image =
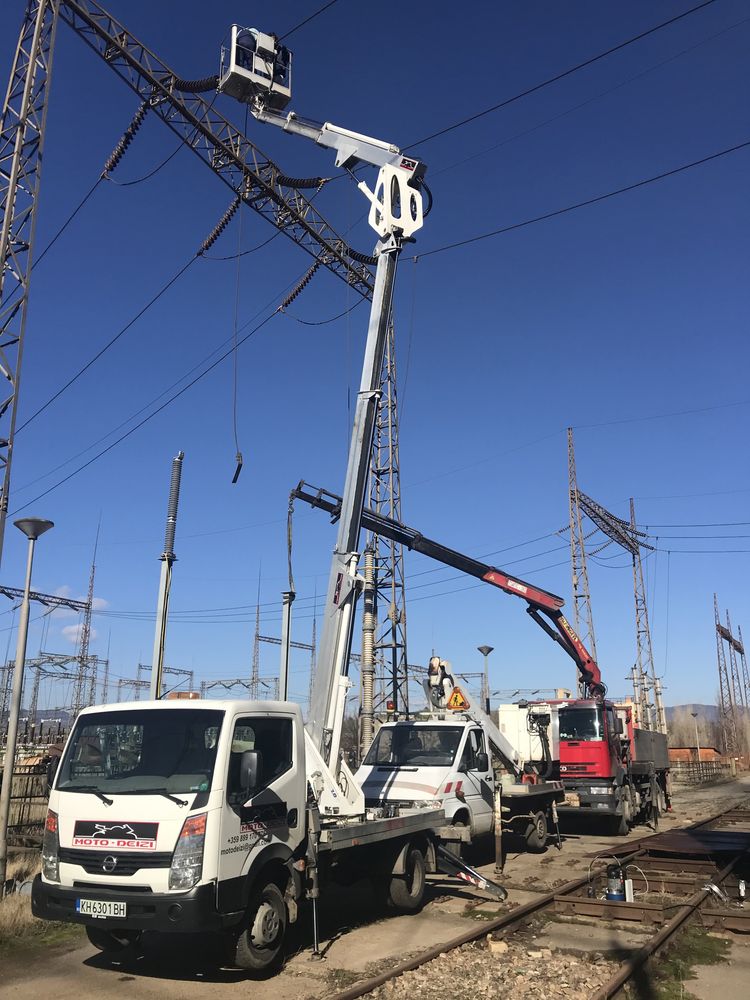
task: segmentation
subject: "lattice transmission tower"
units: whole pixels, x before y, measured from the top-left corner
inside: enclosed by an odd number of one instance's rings
[[[571,560],[574,623],[575,630],[595,661],[598,662],[589,584],[579,491],[577,480],[573,433],[573,429],[569,427],[567,431],[569,490],[569,525]],[[576,686],[578,697],[582,697],[584,693],[582,681],[577,671]]]
[[[78,661],[78,666],[74,688],[72,711],[74,719],[84,706],[94,704],[96,699],[97,669],[97,663],[96,658],[91,658],[89,653],[96,567],[96,558],[99,532],[97,528],[94,550],[90,571],[86,606],[83,615],[80,637]],[[88,681],[88,691],[85,689]]]
[[[22,359],[29,298],[29,282],[33,261],[33,251],[45,129],[57,20],[53,6],[48,0],[28,0],[26,14],[19,35],[0,121],[0,258],[0,364],[4,378],[0,399],[0,556],[1,560],[7,515]]]
[[[736,709],[732,691],[732,685],[724,648],[724,641],[731,643],[731,633],[720,621],[717,595],[714,594],[715,627],[717,644],[717,656],[719,680],[719,704],[720,720],[724,741],[725,752],[729,755],[735,755],[739,753],[739,745]]]
[[[371,546],[374,558],[375,614],[377,621],[374,646],[376,681],[374,697],[374,712],[381,711],[390,700],[396,712],[409,713],[409,675],[407,653],[406,598],[402,546],[391,541],[368,533],[364,548]],[[397,383],[394,325],[390,322],[380,387],[381,391],[373,442],[367,504],[371,510],[401,522],[401,499]]]

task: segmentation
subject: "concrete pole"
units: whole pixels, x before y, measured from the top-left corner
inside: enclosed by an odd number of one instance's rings
[[[282,624],[280,670],[279,700],[288,701],[289,666],[291,635],[291,625],[292,605],[296,596],[295,591],[287,591],[282,594]]]
[[[19,720],[22,697],[24,668],[27,644],[29,617],[31,581],[35,541],[41,531],[28,533],[27,563],[24,595],[20,611],[16,655],[13,676],[13,684],[8,722],[7,737],[0,794],[0,897],[3,893],[7,870],[8,842],[8,829]],[[52,527],[51,522],[40,522]]]
[[[156,619],[155,634],[150,683],[150,698],[155,701],[161,697],[161,693],[169,602],[171,590],[172,565],[176,560],[174,545],[181,478],[182,464],[184,454],[181,450],[173,460],[165,534],[164,550],[160,558],[162,562]]]
[[[362,652],[361,669],[362,685],[361,730],[360,737],[362,758],[366,755],[373,741],[374,735],[374,647],[376,624],[375,601],[376,594],[374,580],[374,550],[369,547],[365,550],[362,637]]]
[[[696,741],[697,760],[698,768],[698,776],[700,781],[701,773],[701,766],[700,749],[697,718],[697,713],[691,713],[694,720],[695,727]]]

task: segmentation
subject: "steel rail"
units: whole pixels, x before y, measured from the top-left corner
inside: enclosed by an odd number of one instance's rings
[[[638,950],[633,957],[623,962],[611,979],[594,994],[591,1000],[608,1000],[616,995],[622,988],[671,939],[698,910],[703,903],[712,895],[710,889],[701,889],[695,893],[659,931],[649,942]],[[734,858],[719,874],[717,878],[719,884],[728,877],[743,858],[742,854]]]
[[[411,971],[447,952],[483,937],[494,931],[512,926],[527,917],[554,904],[556,896],[570,894],[587,884],[594,875],[601,874],[602,869],[598,869],[578,879],[570,881],[557,889],[543,894],[537,899],[529,902],[494,920],[483,922],[479,928],[468,931],[446,942],[434,946],[414,958],[401,963],[388,971],[354,985],[348,989],[333,996],[329,1000],[355,1000],[366,995],[376,988],[406,972]],[[639,856],[640,852],[636,852],[625,860]]]
[[[330,1000],[358,1000],[377,988],[407,972],[412,971],[444,954],[487,935],[497,930],[509,928],[521,922],[527,917],[554,905],[556,897],[573,894],[603,872],[604,868],[597,868],[580,878],[569,882],[491,921],[483,922],[479,928],[468,931],[454,938],[430,948],[411,959],[404,961],[388,971],[362,981],[331,997]],[[615,993],[651,955],[653,951],[640,958],[641,953],[652,947],[654,951],[659,949],[711,893],[703,889],[692,897],[659,932],[634,958],[623,964],[613,978],[603,989],[613,986],[615,980],[625,973],[625,967],[640,960],[616,987]],[[738,808],[742,802],[735,802],[729,808],[682,829],[688,830],[701,828],[715,822]],[[620,863],[625,864],[647,853],[647,847],[636,841],[637,850],[625,856],[617,855]],[[740,859],[738,856],[715,877],[720,882],[729,876]],[[603,992],[591,1000],[597,1000],[614,996],[613,992],[607,993]]]

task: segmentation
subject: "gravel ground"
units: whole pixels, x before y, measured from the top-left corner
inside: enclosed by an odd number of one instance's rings
[[[424,966],[387,983],[368,995],[379,1000],[399,1000],[403,998],[426,1000],[473,1000],[477,997],[502,997],[506,1000],[523,1000],[528,997],[557,997],[569,1000],[586,1000],[612,976],[617,966],[599,956],[578,957],[546,949],[534,949],[516,939],[494,940],[490,936],[480,941],[443,955]]]

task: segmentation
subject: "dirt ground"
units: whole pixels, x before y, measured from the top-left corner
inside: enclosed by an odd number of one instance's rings
[[[290,941],[290,955],[282,972],[270,980],[252,983],[253,1000],[323,1000],[359,979],[383,971],[430,946],[440,944],[493,917],[571,879],[585,875],[593,852],[607,853],[615,841],[593,825],[588,830],[565,831],[562,852],[551,846],[543,856],[510,851],[502,881],[510,895],[503,905],[453,878],[431,878],[428,903],[418,915],[384,918],[374,913],[372,895],[361,883],[321,903],[321,933],[324,961],[311,960],[311,937],[308,917],[304,911]],[[629,951],[643,942],[643,932],[632,927],[608,928],[539,919],[507,943],[486,941],[484,934],[478,943],[436,960],[382,988],[372,996],[409,1000],[503,995],[508,998],[542,996],[585,1000]],[[56,1000],[79,1000],[83,996],[106,993],[108,1000],[137,997],[146,1000],[216,1000],[235,995],[238,982],[249,988],[246,974],[222,968],[217,946],[201,937],[147,935],[142,952],[113,960],[98,954],[84,937],[59,939],[49,946],[20,945],[0,954],[0,990],[4,1000],[36,1000],[41,995],[55,994]],[[710,815],[750,795],[750,778],[710,787],[676,791],[673,812],[661,819],[660,829],[675,829]],[[718,995],[713,983],[726,984],[729,972],[746,985],[750,950],[742,941],[734,946],[728,969],[709,968],[687,987],[697,997]],[[475,848],[470,861],[492,879],[494,866],[491,846]],[[626,838],[634,841],[652,831],[640,826]],[[457,991],[457,980],[467,987]]]

